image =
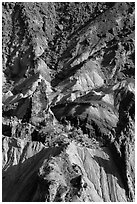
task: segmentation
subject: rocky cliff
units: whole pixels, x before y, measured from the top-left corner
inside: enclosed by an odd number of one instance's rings
[[[134,144],[135,136],[135,43],[135,3],[120,3],[84,2],[28,3],[20,2],[16,3],[2,3],[2,23],[3,27],[2,34],[3,67],[2,126],[3,159],[2,200],[8,202],[105,202],[123,202],[134,201],[135,197],[135,148]]]

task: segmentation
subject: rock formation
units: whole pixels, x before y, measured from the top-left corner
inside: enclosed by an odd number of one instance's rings
[[[3,31],[2,35],[3,67],[2,77],[3,81],[2,110],[2,150],[3,154],[2,179],[2,198],[4,202],[126,202],[135,200],[135,76],[135,3],[118,3],[111,2],[107,3],[99,2],[52,2],[41,3],[36,2],[30,3],[19,2],[13,3],[7,2],[2,4],[2,19]]]

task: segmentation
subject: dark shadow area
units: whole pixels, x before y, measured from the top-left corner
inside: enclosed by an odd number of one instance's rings
[[[43,148],[40,152],[33,156],[23,162],[21,158],[20,162],[16,165],[10,166],[5,172],[3,169],[2,176],[2,188],[3,186],[2,193],[2,201],[5,202],[31,202],[33,199],[33,197],[36,193],[37,188],[38,184],[38,176],[37,174],[39,169],[44,161],[45,160],[58,155],[61,153],[63,147],[56,147],[52,148]]]
[[[17,103],[15,104],[11,104],[7,106],[4,105],[2,108],[3,108],[2,112],[2,116],[5,117],[9,117],[13,116],[14,117],[15,116],[15,112],[17,107]]]
[[[11,134],[12,128],[8,125],[2,124],[2,135],[3,135],[11,137],[11,136],[12,132]]]
[[[101,168],[102,166],[104,170],[107,175],[111,175],[115,177],[117,180],[117,182],[121,188],[125,189],[124,186],[124,185],[121,178],[119,174],[119,170],[116,166],[114,162],[110,160],[110,157],[109,160],[107,160],[97,156],[94,156],[94,160],[98,163]]]

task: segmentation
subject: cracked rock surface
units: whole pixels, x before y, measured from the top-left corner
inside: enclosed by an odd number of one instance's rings
[[[2,151],[3,155],[2,166],[2,201],[7,202],[131,202],[135,201],[135,16],[135,4],[131,2],[110,2],[106,3],[100,2],[41,2],[15,2],[2,2],[2,57],[3,71],[2,76],[3,82],[2,93]]]

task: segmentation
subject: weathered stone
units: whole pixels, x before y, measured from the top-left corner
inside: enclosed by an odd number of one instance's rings
[[[98,150],[94,149],[91,150],[86,148],[77,147],[75,143],[71,143],[62,153],[62,147],[57,147],[50,149],[44,147],[41,143],[35,142],[29,142],[19,139],[3,137],[3,170],[4,168],[3,177],[3,201],[15,201],[20,202],[24,201],[29,202],[34,201],[51,201],[49,202],[58,201],[79,201],[86,202],[84,201],[94,202],[98,201],[107,202],[127,202],[124,187],[116,167],[109,150],[106,148]]]
[[[3,102],[2,106],[3,116],[2,123],[3,143],[3,201],[10,202],[106,202],[121,202],[134,201],[135,197],[135,79],[135,22],[135,4],[131,2],[62,2],[48,2],[44,3],[32,2],[7,2],[2,4],[3,20],[2,60],[3,70]]]

